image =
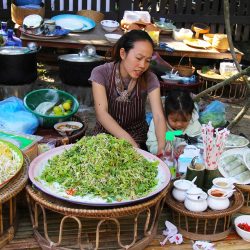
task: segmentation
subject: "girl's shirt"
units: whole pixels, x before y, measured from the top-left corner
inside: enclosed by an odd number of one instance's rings
[[[188,136],[193,137],[197,136],[201,134],[201,125],[198,119],[199,119],[199,116],[197,111],[195,110],[192,115],[192,117],[187,127],[183,132],[183,134],[187,134]],[[149,152],[150,152],[153,154],[157,154],[158,150],[158,146],[154,123],[152,118],[150,125],[147,135],[147,139],[146,144],[148,148]],[[175,138],[174,145],[175,149],[176,148],[182,145],[187,145],[187,144],[184,139],[179,138]],[[173,131],[173,130],[169,125],[167,122],[167,128],[169,131]]]
[[[89,81],[93,82],[93,81],[98,83],[104,86],[107,92],[109,88],[110,84],[110,78],[114,66],[114,62],[109,62],[111,63],[106,63],[102,65],[95,67],[92,71]],[[150,71],[147,71],[145,77],[147,83],[147,87],[143,92],[142,90],[142,95],[146,95],[150,93],[153,90],[160,87],[160,84],[158,80],[156,75]],[[130,77],[123,79],[124,86],[126,89],[131,79]],[[113,97],[118,97],[119,95],[117,91],[114,91],[113,95],[115,96]],[[131,94],[132,99],[135,94],[135,89],[137,88],[134,88]]]

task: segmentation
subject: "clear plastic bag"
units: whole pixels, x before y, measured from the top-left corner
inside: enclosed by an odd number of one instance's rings
[[[24,105],[22,100],[16,97],[10,97],[0,102],[0,129],[1,129],[18,132],[21,133],[30,134],[34,134],[37,129],[39,122],[37,118],[31,113],[25,109]]]

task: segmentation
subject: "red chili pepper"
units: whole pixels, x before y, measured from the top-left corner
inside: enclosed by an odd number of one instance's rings
[[[247,223],[239,223],[237,226],[241,229],[245,231],[250,232],[250,225]]]
[[[68,189],[67,188],[66,192],[68,195],[72,195],[72,196],[76,193],[76,189],[72,188]]]

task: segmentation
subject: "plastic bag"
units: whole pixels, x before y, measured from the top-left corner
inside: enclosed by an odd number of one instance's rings
[[[226,124],[225,111],[225,104],[219,101],[213,101],[207,106],[203,112],[200,112],[200,116],[199,120],[201,124],[207,124],[210,120],[211,122],[213,127],[216,128],[223,126]]]
[[[37,118],[33,114],[26,110],[21,99],[14,97],[10,97],[0,102],[0,129],[3,129],[11,131],[28,134],[34,134],[39,124],[39,122]]]

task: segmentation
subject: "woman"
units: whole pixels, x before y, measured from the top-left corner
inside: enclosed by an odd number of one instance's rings
[[[146,149],[146,143],[148,127],[145,118],[146,97],[149,97],[152,112],[155,125],[159,152],[164,149],[165,143],[165,137],[166,125],[160,95],[160,85],[158,79],[152,72],[148,71],[150,62],[153,52],[153,42],[149,35],[145,32],[140,30],[133,30],[123,35],[117,42],[114,47],[112,53],[112,58],[113,62],[96,67],[92,72],[89,80],[92,81],[92,88],[97,120],[96,125],[94,130],[94,134],[103,133],[109,133],[116,137],[125,139],[135,147]]]

